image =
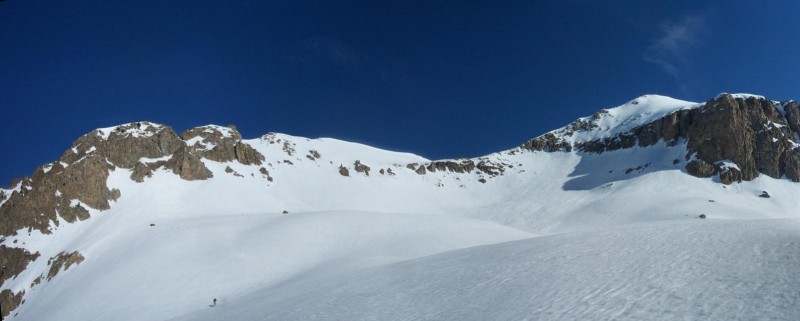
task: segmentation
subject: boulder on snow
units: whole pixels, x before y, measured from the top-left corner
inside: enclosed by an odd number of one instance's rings
[[[358,172],[365,173],[366,176],[369,176],[369,172],[371,169],[370,167],[366,165],[361,163],[360,160],[356,160],[354,164],[354,167],[357,173]]]

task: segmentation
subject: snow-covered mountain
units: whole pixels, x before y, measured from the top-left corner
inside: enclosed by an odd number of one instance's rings
[[[79,138],[58,161],[39,167],[33,175],[0,192],[0,262],[3,267],[0,303],[9,320],[423,320],[620,319],[800,319],[800,279],[793,272],[800,258],[800,224],[797,220],[800,188],[800,108],[794,101],[778,102],[756,95],[722,94],[702,104],[653,95],[641,96],[621,106],[602,110],[508,150],[472,159],[430,160],[412,154],[392,152],[329,138],[313,139],[273,133],[245,140],[233,126],[204,125],[177,135],[170,127],[145,121],[94,130]]]

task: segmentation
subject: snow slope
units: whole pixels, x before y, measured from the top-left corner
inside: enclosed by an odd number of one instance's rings
[[[563,234],[453,251],[395,264],[380,266],[349,274],[300,280],[255,292],[234,302],[228,302],[217,309],[192,313],[173,320],[510,320],[800,320],[800,276],[795,272],[800,260],[800,222],[792,220],[729,221],[694,220],[687,222],[653,223],[633,225],[596,232]]]
[[[582,152],[530,152],[516,148],[472,160],[503,166],[503,174],[436,172],[417,173],[413,168],[431,161],[421,157],[328,138],[313,139],[273,133],[244,141],[266,157],[263,166],[202,160],[215,176],[209,180],[187,181],[162,168],[139,184],[131,180],[128,169],[116,168],[107,183],[123,195],[106,211],[90,210],[91,219],[71,224],[61,222],[50,236],[24,230],[1,244],[40,252],[42,256],[0,290],[26,291],[24,303],[10,320],[272,320],[539,319],[651,319],[653,314],[662,319],[733,319],[761,315],[777,319],[796,320],[797,310],[785,303],[797,299],[797,283],[788,269],[797,264],[798,183],[763,176],[753,181],[729,185],[685,174],[685,141],[671,147],[663,143],[590,155]],[[576,141],[611,136],[684,108],[697,108],[698,104],[649,94],[595,116],[580,119],[594,126],[577,132],[567,126],[553,132]],[[36,286],[31,282],[48,271],[47,260],[61,252],[79,251],[87,260]],[[356,163],[370,167],[369,172],[358,172]],[[217,297],[219,306],[213,309],[207,306]],[[773,198],[757,197],[766,190]],[[695,219],[705,213],[708,220]]]

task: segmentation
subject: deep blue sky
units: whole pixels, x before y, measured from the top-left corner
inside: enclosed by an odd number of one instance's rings
[[[653,93],[702,102],[720,92],[751,92],[777,99],[799,98],[798,85],[800,41],[799,1],[466,1],[316,1],[57,1],[9,0],[0,2],[0,103],[3,134],[0,185],[6,186],[10,178],[30,175],[39,164],[56,160],[75,138],[95,128],[142,120],[166,123],[178,131],[210,123],[235,124],[248,139],[272,131],[310,137],[333,137],[421,155],[430,158],[473,157],[509,148],[599,109],[618,105],[642,94]]]

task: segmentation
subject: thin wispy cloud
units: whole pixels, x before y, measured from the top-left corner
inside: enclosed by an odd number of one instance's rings
[[[706,29],[705,19],[701,16],[687,16],[676,22],[667,22],[660,25],[660,34],[643,52],[642,57],[645,61],[655,64],[661,67],[666,73],[670,75],[681,85],[681,79],[682,75],[689,66],[688,56],[692,50],[699,42]]]

